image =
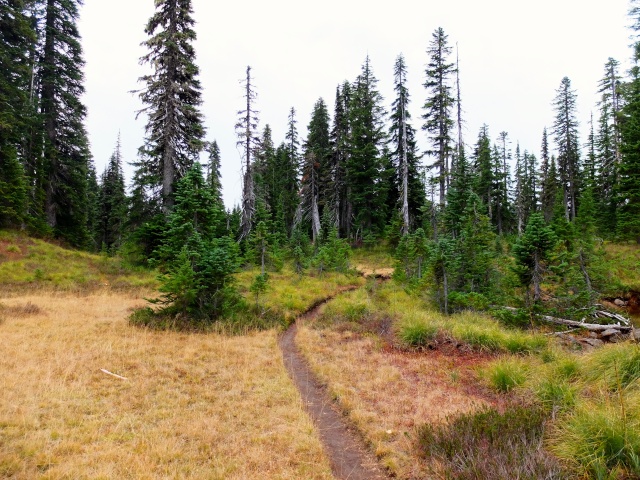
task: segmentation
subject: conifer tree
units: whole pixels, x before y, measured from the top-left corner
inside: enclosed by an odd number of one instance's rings
[[[466,203],[466,207],[462,219],[462,229],[457,248],[460,257],[458,270],[459,280],[458,288],[468,292],[483,292],[488,288],[492,269],[492,260],[493,256],[491,246],[494,240],[495,235],[492,230],[490,219],[480,197],[474,193],[470,193]]]
[[[136,179],[142,183],[141,187],[149,190],[151,200],[162,204],[163,213],[167,216],[173,207],[175,184],[191,167],[203,149],[205,132],[201,111],[201,86],[198,78],[199,70],[195,62],[195,51],[193,45],[196,39],[191,0],[156,0],[156,11],[147,24],[144,32],[150,37],[142,44],[150,51],[140,59],[141,63],[150,65],[153,72],[140,78],[145,87],[138,92],[144,107],[139,113],[147,116],[144,144],[140,150],[140,158],[136,165],[138,172]]]
[[[497,228],[497,233],[501,235],[510,229],[510,222],[512,222],[512,214],[509,203],[509,188],[511,180],[510,173],[511,151],[509,147],[508,132],[502,131],[499,135],[498,145],[494,145],[493,158],[494,156],[494,191],[493,195],[495,203],[494,223]]]
[[[342,86],[337,86],[333,123],[331,134],[332,157],[329,169],[331,198],[328,199],[330,212],[339,235],[349,235],[350,222],[352,209],[348,193],[348,174],[347,165],[350,152],[350,138],[351,133],[349,119],[350,115],[349,111],[351,94],[351,85],[345,81]]]
[[[625,105],[622,110],[621,126],[621,162],[619,166],[618,191],[620,206],[618,211],[617,226],[617,234],[620,239],[627,240],[634,240],[640,244],[640,97],[640,66],[638,62],[640,55],[640,41],[636,46],[636,63],[631,70],[631,79],[626,89],[625,96]]]
[[[409,96],[406,84],[407,69],[404,57],[400,54],[396,60],[394,67],[394,76],[396,97],[392,105],[390,133],[391,161],[395,170],[393,199],[395,206],[399,206],[402,220],[402,234],[407,235],[413,225],[419,224],[420,210],[425,205],[425,190],[420,173],[419,157],[416,146],[415,131],[410,122],[411,116],[408,110]]]
[[[224,229],[224,211],[217,206],[210,188],[204,178],[200,164],[197,161],[176,186],[175,205],[168,219],[168,227],[163,245],[155,252],[156,259],[159,260],[162,273],[160,291],[163,296],[153,301],[162,305],[164,313],[188,315],[204,320],[213,320],[223,314],[235,297],[235,293],[232,287],[233,279],[231,275],[238,268],[238,246],[232,239],[219,233]]]
[[[619,63],[611,57],[605,65],[605,74],[599,84],[599,91],[601,98],[599,103],[600,111],[597,132],[595,136],[595,170],[594,197],[597,204],[597,221],[601,234],[609,235],[616,230],[617,201],[615,191],[618,181],[618,171],[621,161],[621,140],[620,121],[622,102],[620,91],[621,80],[618,73]]]
[[[357,240],[361,240],[365,235],[380,232],[386,221],[385,205],[387,198],[387,185],[384,178],[383,146],[385,139],[383,128],[384,110],[382,106],[382,97],[376,87],[377,81],[371,68],[369,57],[367,57],[362,67],[362,71],[355,82],[350,105],[351,150],[347,163],[349,194],[353,216],[351,230]]]
[[[29,91],[30,73],[29,50],[31,45],[35,40],[35,35],[25,14],[25,2],[21,0],[2,0],[0,4],[0,227],[23,227],[26,221],[28,195],[26,178],[21,160],[21,147],[28,130],[28,118],[26,113],[29,109]]]
[[[257,204],[256,211],[271,214],[274,206],[273,197],[278,194],[274,191],[277,187],[274,180],[275,148],[273,143],[271,127],[269,125],[265,125],[262,136],[258,144],[253,153],[254,158],[252,167],[253,171],[255,195]],[[255,221],[265,220],[267,218],[260,218]]]
[[[291,157],[291,150],[284,142],[276,150],[275,156],[276,164],[275,171],[279,180],[278,195],[275,200],[277,207],[275,217],[275,221],[284,225],[284,230],[289,237],[292,234],[295,214],[299,203],[299,189],[298,168],[299,170],[298,157]]]
[[[493,192],[495,185],[493,162],[491,147],[491,143],[488,132],[488,127],[485,123],[481,128],[479,133],[474,155],[475,191],[480,198],[483,204],[487,206],[489,219],[492,220],[492,208],[494,204]]]
[[[325,211],[326,210],[333,226],[335,223],[335,219],[331,218],[331,210],[330,206],[332,197],[331,164],[332,152],[328,109],[323,99],[319,98],[315,104],[312,113],[311,119],[307,129],[308,133],[307,139],[303,147],[305,153],[313,152],[318,166],[318,174],[319,185],[318,196],[319,214],[321,218],[326,216]]]
[[[578,132],[578,122],[576,118],[577,99],[575,91],[571,87],[571,83],[568,77],[564,77],[559,88],[556,92],[554,103],[556,116],[553,127],[553,131],[558,151],[558,170],[560,177],[564,203],[566,211],[566,219],[571,220],[576,218],[578,197],[580,185],[580,158]]]
[[[553,214],[553,209],[556,193],[555,185],[556,181],[555,174],[556,176],[555,163],[550,157],[547,129],[544,127],[541,146],[540,182],[540,209],[545,221],[548,223],[550,222]]]
[[[221,170],[221,156],[219,147],[216,140],[211,141],[213,142],[207,142],[206,147],[209,158],[207,176],[207,182],[210,187],[214,202],[221,207],[224,207],[222,196]]]
[[[38,167],[38,178],[42,182],[40,187],[44,195],[44,212],[47,223],[56,235],[76,246],[87,246],[89,239],[87,224],[87,182],[91,160],[84,123],[86,109],[80,98],[84,92],[82,67],[84,63],[77,24],[79,0],[47,0],[45,9],[44,42],[38,75],[40,116],[43,128],[43,153],[36,152],[44,161]]]
[[[541,286],[549,254],[555,245],[556,239],[554,234],[550,227],[546,226],[544,219],[541,213],[534,213],[530,217],[523,235],[519,237],[516,243],[513,247],[513,251],[516,262],[515,270],[520,280],[521,284],[525,287],[527,303],[531,306],[530,287],[533,283],[533,304],[541,299]]]
[[[108,252],[118,248],[121,244],[124,236],[128,201],[125,191],[125,181],[123,172],[120,137],[118,137],[117,144],[101,177],[99,196],[98,231],[97,239],[99,248],[105,248]]]
[[[429,58],[426,70],[426,78],[424,86],[427,90],[427,99],[424,105],[424,112],[423,117],[425,121],[423,128],[429,135],[432,148],[426,152],[436,158],[431,167],[437,170],[436,177],[439,187],[439,202],[442,207],[445,202],[446,189],[449,179],[449,164],[453,147],[453,141],[451,137],[451,131],[453,127],[452,109],[455,101],[451,91],[450,78],[455,71],[454,65],[448,62],[448,57],[451,53],[451,48],[448,44],[448,37],[442,28],[437,28],[432,35],[432,40],[427,51]]]

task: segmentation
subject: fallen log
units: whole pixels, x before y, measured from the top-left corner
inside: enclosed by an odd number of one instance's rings
[[[620,331],[629,332],[631,331],[632,327],[626,325],[612,324],[603,325],[586,323],[583,321],[577,321],[559,318],[546,315],[539,315],[537,318],[546,322],[580,328],[584,328],[590,331],[605,331],[609,329],[615,329]]]
[[[604,311],[599,310],[595,312],[595,316],[597,317],[601,317],[610,318],[614,320],[618,321],[624,324],[625,325],[630,325],[630,321],[626,318],[621,315],[605,311]]]
[[[610,324],[603,325],[597,324],[585,323],[584,319],[580,321],[559,318],[546,315],[536,315],[536,319],[551,323],[568,326],[576,328],[583,328],[590,331],[599,332],[605,331],[609,329],[615,329],[621,332],[629,332],[633,329],[630,325]],[[496,307],[511,311],[517,311],[518,309],[511,307]]]

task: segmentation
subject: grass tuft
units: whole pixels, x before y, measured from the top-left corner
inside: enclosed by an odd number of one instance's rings
[[[605,383],[609,390],[613,391],[619,388],[626,388],[631,386],[640,387],[638,380],[640,377],[640,345],[634,344],[619,344],[606,347],[596,351],[590,355],[585,363],[584,368],[585,375],[588,379],[596,381],[599,380]]]
[[[569,465],[579,474],[597,479],[620,478],[638,478],[640,474],[640,416],[625,414],[617,405],[599,405],[596,409],[591,403],[583,403],[572,413],[563,418],[555,428],[550,444],[552,452]]]
[[[504,358],[493,363],[484,369],[484,373],[492,387],[499,392],[504,393],[510,392],[515,388],[524,384],[527,379],[527,375],[529,368],[527,364],[520,359]]]
[[[437,325],[431,324],[424,320],[424,318],[411,316],[403,320],[398,327],[397,335],[403,344],[409,347],[415,348],[424,347],[433,341],[439,332],[439,329]]]

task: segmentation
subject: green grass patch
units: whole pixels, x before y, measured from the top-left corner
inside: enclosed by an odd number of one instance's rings
[[[640,245],[633,243],[621,244],[605,243],[605,259],[606,267],[613,284],[618,284],[620,288],[640,291]]]
[[[487,379],[492,388],[502,393],[506,393],[524,384],[527,379],[527,375],[529,371],[529,365],[523,359],[517,358],[503,358],[485,367],[482,373]]]
[[[439,332],[439,326],[432,323],[427,322],[424,318],[420,317],[409,316],[400,322],[397,331],[397,335],[403,344],[409,347],[417,348],[426,346],[434,340]]]
[[[591,354],[584,363],[584,370],[586,378],[592,381],[600,381],[606,385],[609,390],[614,391],[618,389],[623,389],[631,387],[640,388],[640,345],[636,344],[618,344],[609,346],[596,351]]]
[[[150,289],[158,287],[155,272],[128,267],[118,258],[67,249],[42,240],[30,238],[15,232],[3,231],[0,234],[0,285],[6,290],[39,289],[49,289],[67,291],[82,291],[106,287],[123,290],[130,289]]]
[[[625,411],[621,406],[610,403],[595,405],[591,402],[583,402],[572,412],[560,420],[555,427],[550,444],[552,452],[568,465],[576,474],[596,479],[640,478],[640,417],[637,411],[633,412]]]

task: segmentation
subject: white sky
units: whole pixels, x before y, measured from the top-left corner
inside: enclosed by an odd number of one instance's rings
[[[422,86],[427,56],[425,52],[435,28],[442,26],[452,45],[459,44],[462,95],[466,144],[474,145],[480,126],[486,122],[493,142],[501,131],[508,131],[512,142],[538,155],[543,127],[552,127],[553,111],[551,104],[562,77],[569,76],[578,95],[579,118],[585,143],[590,112],[597,116],[596,89],[609,56],[622,62],[623,74],[631,54],[627,16],[628,0],[591,1],[587,0],[463,0],[404,2],[379,2],[371,0],[326,0],[314,3],[298,0],[256,0],[232,1],[193,0],[194,17],[197,23],[196,62],[200,69],[208,140],[216,139],[221,149],[224,196],[228,208],[240,200],[240,158],[234,128],[238,111],[243,105],[241,83],[247,65],[251,65],[258,96],[257,108],[260,112],[260,131],[269,123],[276,145],[283,141],[289,109],[295,106],[301,139],[305,138],[312,108],[318,97],[323,97],[332,116],[336,86],[344,80],[354,81],[368,53],[388,110],[393,98],[393,65],[398,53],[404,53],[409,71],[410,110],[422,150],[428,145],[419,120],[426,94]],[[86,82],[87,129],[98,174],[102,172],[121,132],[124,161],[133,162],[143,141],[145,118],[134,119],[141,102],[129,91],[143,87],[136,81],[145,71],[137,61],[146,52],[139,44],[146,39],[144,27],[154,11],[154,0],[86,0],[80,12],[80,32],[83,38]],[[132,168],[125,166],[129,178]]]

